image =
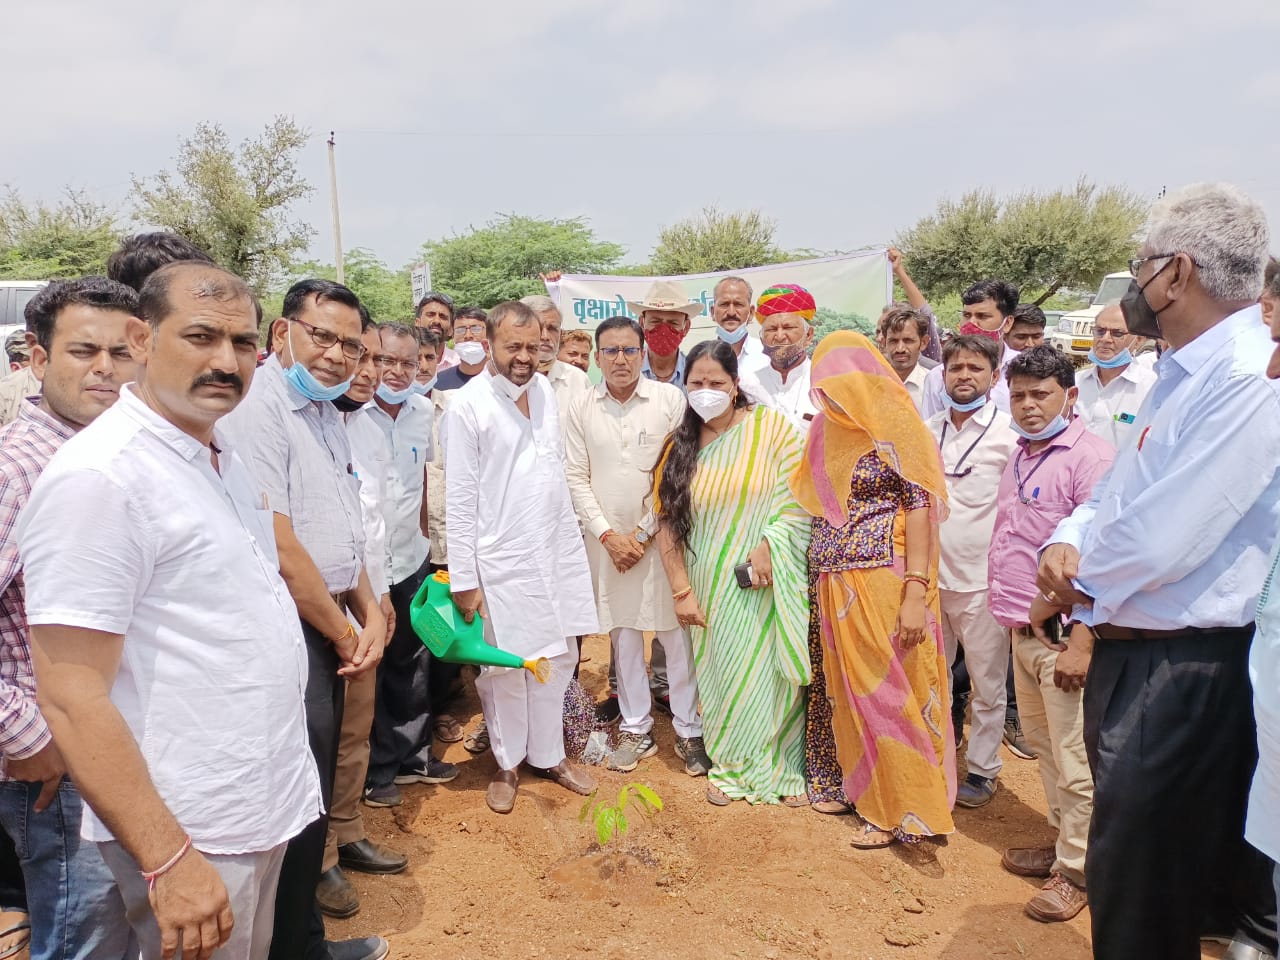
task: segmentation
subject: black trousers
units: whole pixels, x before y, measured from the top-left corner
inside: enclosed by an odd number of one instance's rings
[[[431,664],[429,672],[429,688],[431,712],[434,718],[443,713],[449,713],[456,698],[453,691],[453,686],[461,671],[461,665],[436,659],[427,652]],[[429,563],[429,572],[433,574],[442,570],[447,572],[447,565]]]
[[[282,866],[276,898],[274,931],[269,956],[270,960],[328,960],[323,919],[316,906],[315,895],[321,872],[328,821],[327,813],[313,822],[288,844]],[[309,662],[305,707],[309,745],[317,764],[325,810],[331,805],[344,703],[345,682],[337,673],[340,662],[332,643],[304,620],[302,626]]]
[[[1224,932],[1274,952],[1275,903],[1264,858],[1243,840],[1247,795],[1258,754],[1247,665],[1251,634],[1222,632],[1171,640],[1097,641],[1084,691],[1084,737],[1095,787],[1086,871],[1095,960],[1200,960],[1200,935]]]
[[[366,783],[370,786],[390,785],[401,768],[426,765],[432,744],[433,721],[431,697],[431,676],[433,658],[410,624],[410,603],[429,573],[429,564],[424,564],[416,573],[390,588],[390,599],[396,615],[396,627],[377,670],[377,686]]]

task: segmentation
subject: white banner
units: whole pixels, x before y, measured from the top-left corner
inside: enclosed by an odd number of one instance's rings
[[[884,247],[843,255],[714,273],[668,277],[564,274],[557,283],[547,283],[548,295],[557,302],[563,317],[563,330],[592,330],[606,318],[621,315],[637,317],[625,304],[642,300],[650,285],[661,279],[681,281],[690,300],[704,303],[703,313],[695,318],[686,345],[712,338],[715,327],[710,315],[714,285],[724,276],[740,276],[752,286],[754,298],[774,284],[791,283],[805,287],[813,294],[820,312],[816,322],[844,320],[839,326],[873,326],[885,305],[892,299],[892,273]]]
[[[424,262],[414,265],[411,269],[411,283],[413,303],[413,308],[416,309],[421,300],[431,288],[431,271],[429,263]]]

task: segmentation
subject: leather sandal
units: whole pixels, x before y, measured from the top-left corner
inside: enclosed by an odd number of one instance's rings
[[[892,832],[882,830],[863,819],[851,841],[851,845],[856,849],[867,850],[884,848],[893,844],[896,838]]]
[[[709,785],[706,790],[706,799],[713,805],[719,807],[728,807],[732,801],[721,789],[713,785]]]
[[[845,815],[851,813],[853,809],[846,803],[835,800],[823,800],[810,803],[811,808],[818,813],[828,815]]]
[[[20,910],[0,911],[0,960],[14,957],[29,947],[31,936],[31,927],[28,914]]]
[[[517,793],[518,779],[518,773],[514,770],[500,770],[496,772],[489,785],[486,794],[486,803],[493,812],[501,814],[510,813],[514,807]]]

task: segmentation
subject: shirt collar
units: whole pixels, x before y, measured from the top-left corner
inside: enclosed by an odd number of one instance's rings
[[[635,399],[648,400],[652,393],[652,386],[654,382],[642,374],[638,381],[634,392],[627,402]],[[602,379],[594,388],[596,396],[601,399],[606,398],[616,401],[608,391],[606,382]]]
[[[41,397],[38,395],[26,398],[20,405],[16,419],[25,421],[42,432],[48,432],[64,441],[71,438],[76,433],[76,429],[56,418],[45,410],[41,404]]]
[[[1072,418],[1066,430],[1055,436],[1041,452],[1042,454],[1056,447],[1073,448],[1086,431],[1086,425],[1083,417],[1077,415]],[[1025,438],[1021,437],[1017,441],[1019,447],[1026,451],[1031,442]]]
[[[186,461],[191,461],[202,452],[208,453],[209,448],[158,414],[136,395],[134,383],[122,386],[117,405],[125,415],[133,419],[174,450]],[[215,426],[214,445],[224,454],[228,452],[230,445]]]
[[[1175,362],[1189,374],[1193,374],[1208,362],[1217,351],[1249,328],[1262,325],[1261,305],[1253,304],[1229,315],[1196,338],[1170,354]]]
[[[918,387],[923,388],[928,372],[918,361],[912,371],[904,381],[904,385],[908,383],[914,384]]]
[[[682,351],[678,351],[676,365],[672,379],[663,382],[674,384],[678,384],[683,383],[685,368],[685,356]],[[652,373],[649,363],[648,354],[646,349],[644,361],[642,367],[642,376],[649,379],[654,380],[658,379],[656,375]]]
[[[259,376],[266,373],[270,381],[274,383],[282,392],[290,408],[295,411],[303,409],[312,401],[295,388],[284,376],[284,369],[280,362],[278,354],[272,353],[263,363],[255,374]]]

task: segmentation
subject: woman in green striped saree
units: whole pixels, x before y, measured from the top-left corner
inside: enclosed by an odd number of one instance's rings
[[[657,538],[681,625],[690,630],[708,754],[713,762],[707,800],[721,807],[734,800],[805,805],[803,687],[809,682],[807,560],[811,520],[789,491],[788,478],[800,461],[804,441],[782,414],[750,403],[738,386],[736,355],[726,343],[714,341],[697,345],[686,358],[686,384],[690,405],[681,424],[667,439],[655,471],[655,510],[661,522]],[[751,588],[739,587],[734,567],[749,561]]]

